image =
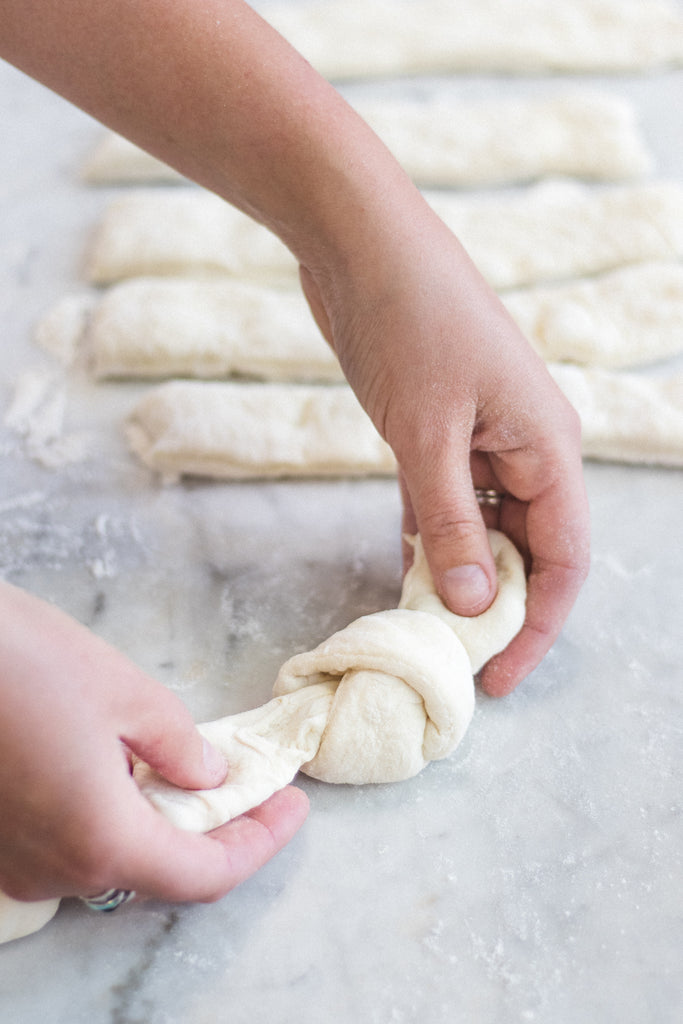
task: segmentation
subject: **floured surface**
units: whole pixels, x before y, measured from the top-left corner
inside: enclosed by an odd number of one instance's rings
[[[504,289],[596,273],[634,262],[675,259],[683,254],[683,188],[677,182],[595,188],[572,182],[550,180],[519,194],[464,197],[443,192],[425,192],[428,202],[461,241],[480,270],[494,287]],[[210,194],[191,189],[162,189],[136,192],[114,201],[108,208],[95,235],[89,254],[88,274],[92,283],[105,284],[133,276],[211,273],[288,287],[298,286],[298,267],[292,255],[273,234]]]
[[[422,101],[354,100],[352,105],[377,133],[418,185],[448,187],[487,186],[528,181],[547,176],[565,175],[600,180],[639,178],[652,168],[652,158],[636,122],[634,109],[614,94],[577,92],[540,99],[510,98],[505,94],[495,101],[465,104],[443,94]],[[179,173],[114,133],[106,134],[90,157],[84,169],[85,180],[93,184],[139,184],[183,181]]]
[[[663,0],[558,0],[552,3],[535,0],[455,0],[380,0],[368,6],[360,0],[339,4],[325,0],[310,0],[301,4],[263,3],[263,14],[326,77],[362,77],[395,74],[438,73],[458,71],[506,71],[520,73],[543,71],[624,71],[683,63],[683,17],[678,6]]]
[[[4,414],[4,425],[18,436],[28,457],[45,468],[57,470],[70,464],[84,461],[89,453],[92,441],[84,432],[68,432],[65,428],[66,390],[58,375],[43,366],[39,365],[25,371],[17,380],[11,401]]]

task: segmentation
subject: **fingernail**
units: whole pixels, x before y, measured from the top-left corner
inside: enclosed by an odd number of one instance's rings
[[[211,775],[224,778],[227,772],[228,766],[224,756],[214,746],[205,739],[203,741],[203,755],[204,765]]]
[[[479,606],[489,593],[489,580],[479,564],[468,564],[448,569],[443,576],[444,591],[449,607],[462,613]]]

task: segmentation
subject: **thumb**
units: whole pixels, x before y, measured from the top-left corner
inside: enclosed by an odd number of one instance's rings
[[[222,754],[201,735],[185,705],[160,683],[150,679],[148,685],[141,688],[133,707],[129,707],[127,727],[122,730],[121,737],[134,754],[171,782],[183,788],[197,789],[212,788],[220,784],[225,778],[228,766]]]
[[[422,465],[411,481],[404,467],[404,503],[408,499],[411,509],[406,518],[412,518],[421,536],[425,554],[439,596],[450,610],[457,614],[468,616],[480,615],[493,601],[497,588],[496,568],[470,474],[468,457],[459,471],[451,464],[445,473],[440,466],[430,472]]]

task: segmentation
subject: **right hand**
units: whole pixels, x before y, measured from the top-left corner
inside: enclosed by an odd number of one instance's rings
[[[374,243],[356,246],[354,258],[320,274],[303,266],[300,278],[316,321],[334,349],[359,400],[397,456],[404,504],[403,532],[420,532],[435,585],[445,604],[459,615],[477,615],[487,608],[496,594],[496,572],[486,533],[487,525],[504,531],[524,555],[529,576],[526,617],[521,633],[482,670],[481,686],[492,695],[507,694],[538,664],[558,635],[588,570],[588,509],[583,479],[578,417],[551,378],[547,370],[453,236],[413,188],[398,189],[392,215],[377,216]],[[499,509],[481,512],[473,488],[495,489],[505,495]],[[381,205],[391,204],[384,193]]]

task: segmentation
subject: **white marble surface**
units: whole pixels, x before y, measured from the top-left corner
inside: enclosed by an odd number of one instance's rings
[[[213,1024],[220,1021],[313,1024],[436,1024],[501,1022],[671,1024],[682,1015],[681,753],[683,536],[682,472],[608,465],[586,466],[593,514],[594,556],[592,574],[554,650],[513,696],[497,702],[478,694],[474,724],[457,754],[404,784],[360,789],[301,782],[311,797],[311,818],[285,851],[249,882],[214,906],[135,905],[103,918],[68,900],[44,931],[0,949],[0,1017],[18,1024]],[[86,443],[85,458],[49,470],[30,459],[25,442],[4,428],[0,437],[0,569],[13,581],[53,600],[118,646],[180,694],[199,720],[254,706],[265,700],[280,662],[363,613],[395,604],[399,587],[399,508],[394,484],[385,481],[160,487],[127,456],[118,427],[136,392],[135,386],[94,386],[78,373],[66,385],[66,434]],[[30,343],[34,321],[56,299],[80,286],[87,235],[111,193],[79,185],[77,169],[100,130],[90,120],[11,69],[0,65],[0,320],[3,338],[0,401],[5,410],[21,372],[55,365]],[[663,175],[683,178],[682,74],[607,81],[638,104]],[[469,79],[453,83],[461,95],[543,88],[543,82]],[[403,84],[419,94],[429,82]]]

